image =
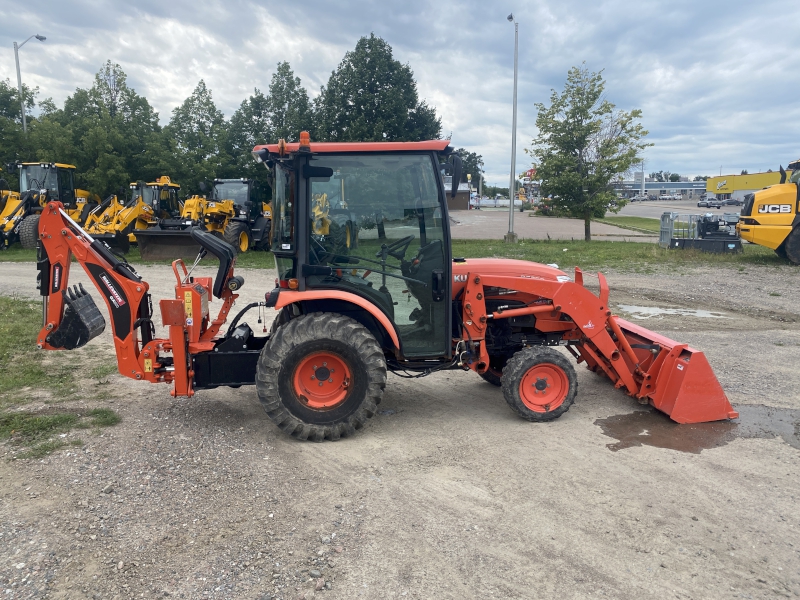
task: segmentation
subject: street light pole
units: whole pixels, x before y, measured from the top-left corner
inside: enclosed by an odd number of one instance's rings
[[[515,32],[514,59],[513,111],[512,124],[511,170],[510,174],[509,195],[509,230],[505,237],[505,242],[514,243],[517,241],[517,236],[514,232],[514,209],[515,175],[516,143],[517,115],[517,84],[518,62],[518,24],[511,13],[507,18],[508,22],[514,22]]]
[[[21,113],[23,128],[23,133],[27,136],[27,128],[25,106],[22,88],[19,59],[18,52],[21,47],[31,39],[35,37],[39,41],[45,41],[47,37],[36,34],[26,39],[22,44],[13,43],[14,47],[18,85],[18,92],[20,101]]]

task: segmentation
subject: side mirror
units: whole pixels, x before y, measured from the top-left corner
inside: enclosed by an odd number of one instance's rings
[[[18,168],[18,164],[14,162],[10,162],[6,164],[6,170],[10,172],[14,171]]]
[[[784,184],[786,181],[787,174],[781,164],[780,168],[780,172],[781,176],[780,180],[780,184]]]
[[[460,181],[462,175],[463,165],[460,155],[455,153],[450,155],[449,161],[452,165],[452,175],[451,198],[455,198],[459,187]]]
[[[208,187],[204,181],[200,181],[202,182],[199,182],[198,186],[201,192],[206,193],[208,189]]]

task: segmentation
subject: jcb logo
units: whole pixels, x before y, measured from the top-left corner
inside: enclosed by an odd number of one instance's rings
[[[772,204],[770,205],[760,205],[758,209],[758,213],[763,214],[792,213],[792,205],[788,204]]]
[[[468,279],[468,275],[466,274],[458,274],[454,275],[454,282],[461,283],[466,283]]]

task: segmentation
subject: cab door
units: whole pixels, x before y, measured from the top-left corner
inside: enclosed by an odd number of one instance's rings
[[[311,174],[321,172],[314,167],[329,168],[331,177],[309,177],[308,265],[332,267],[331,272],[306,277],[306,287],[344,290],[366,298],[388,316],[396,326],[404,359],[412,360],[450,357],[449,247],[449,238],[440,177],[432,154],[382,154],[322,154],[312,157],[309,163]]]

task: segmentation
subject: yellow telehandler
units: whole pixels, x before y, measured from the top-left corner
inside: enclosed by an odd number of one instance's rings
[[[128,201],[121,200],[115,195],[110,196],[91,212],[87,218],[84,228],[90,235],[125,253],[129,251],[131,243],[137,243],[137,237],[142,231],[155,226],[163,219],[179,217],[183,207],[178,198],[180,185],[171,181],[170,177],[162,176],[151,182],[138,181],[130,184],[131,197]]]
[[[87,191],[75,188],[74,181],[75,166],[68,164],[40,162],[36,163],[12,163],[7,166],[8,170],[19,170],[19,193],[8,189],[0,191],[0,250],[18,242],[26,249],[36,248],[38,237],[38,225],[42,209],[50,200],[57,200],[63,204],[69,217],[79,224],[84,224],[89,212],[101,201],[98,196]]]
[[[737,231],[743,240],[773,249],[781,257],[787,259],[796,265],[800,265],[800,158],[788,165],[789,173],[780,166],[781,178],[779,183],[747,195],[741,211]]]

